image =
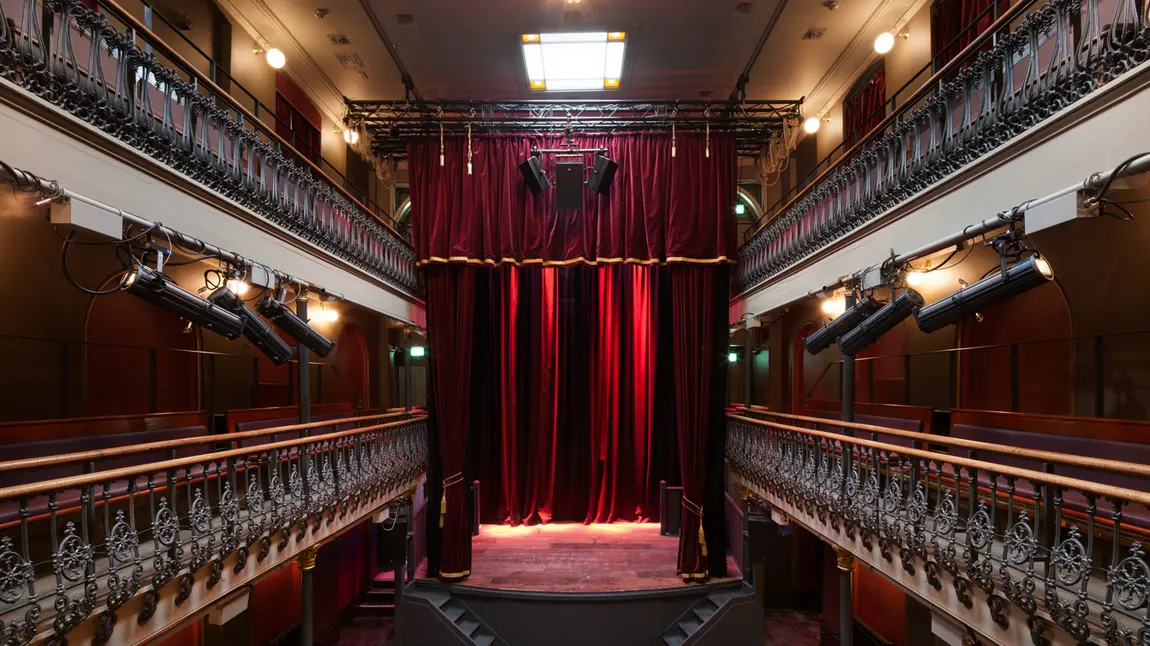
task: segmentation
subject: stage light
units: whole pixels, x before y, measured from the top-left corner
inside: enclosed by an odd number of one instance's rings
[[[865,296],[852,307],[844,312],[822,328],[804,339],[803,342],[808,352],[813,355],[820,353],[831,345],[841,336],[852,329],[866,318],[879,309],[879,305],[871,296]]]
[[[350,145],[354,145],[358,143],[359,139],[359,131],[352,129],[344,129],[342,134],[345,142]]]
[[[326,338],[293,313],[282,303],[268,295],[257,305],[257,310],[272,323],[315,352],[319,357],[326,357],[335,346],[335,343]]]
[[[249,285],[245,282],[239,279],[229,279],[226,284],[227,288],[237,296],[243,296],[250,290]]]
[[[924,272],[912,271],[908,271],[905,275],[905,281],[908,286],[913,287],[919,287],[925,282],[926,276]]]
[[[809,134],[814,134],[818,132],[821,125],[820,119],[816,117],[811,117],[804,120],[803,127],[804,131]]]
[[[732,351],[728,353],[728,359],[729,363],[737,363],[738,359],[738,355],[737,352]]]
[[[846,308],[845,305],[845,299],[840,297],[841,298],[825,298],[820,306],[823,313],[833,318],[842,315]]]
[[[415,345],[410,347],[410,356],[414,358],[420,358],[426,356],[426,350],[424,346]]]
[[[198,296],[180,287],[167,276],[144,265],[138,265],[129,276],[125,284],[126,291],[179,316],[194,324],[199,325],[230,339],[238,338],[243,331],[243,322],[239,316]]]
[[[288,362],[295,353],[296,349],[277,335],[268,323],[255,314],[238,295],[226,286],[217,290],[208,297],[209,301],[239,316],[243,321],[243,334],[249,341],[269,358],[275,365],[282,365]]]
[[[919,310],[916,317],[920,330],[929,333],[959,321],[968,316],[984,310],[988,307],[1046,283],[1053,279],[1053,272],[1048,262],[1036,254],[1010,267],[1006,272],[996,271],[991,275]]]
[[[534,195],[538,195],[550,188],[551,184],[543,170],[541,161],[539,155],[532,155],[524,162],[518,166],[525,179],[529,188]]]
[[[619,165],[605,156],[600,154],[596,156],[594,164],[586,182],[587,187],[598,192],[603,195],[608,195]]]
[[[316,314],[315,319],[318,321],[328,323],[333,323],[339,319],[339,312],[334,309],[324,307]]]
[[[893,34],[889,32],[883,32],[874,40],[874,50],[879,54],[885,54],[892,50],[895,43],[895,38]]]
[[[266,59],[270,67],[278,70],[283,68],[286,63],[286,58],[283,52],[276,48],[271,48],[267,50]]]
[[[845,355],[854,355],[879,339],[885,333],[900,323],[922,306],[924,301],[917,291],[910,289],[906,289],[872,315],[864,320],[849,332],[843,335],[839,341],[840,348]]]

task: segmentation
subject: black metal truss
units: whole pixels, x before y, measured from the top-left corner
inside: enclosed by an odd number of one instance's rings
[[[600,133],[670,131],[673,127],[679,132],[705,131],[735,133],[740,155],[757,155],[786,121],[800,119],[802,99],[794,100],[697,101],[626,101],[604,100],[574,101],[543,100],[501,101],[347,101],[345,124],[353,127],[363,123],[371,138],[372,151],[378,155],[403,155],[408,141],[415,138],[439,135],[441,125],[446,136],[464,135],[469,124],[473,135],[512,133],[548,134],[561,133]]]

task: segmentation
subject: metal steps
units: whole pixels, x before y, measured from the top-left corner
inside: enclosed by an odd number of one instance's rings
[[[743,587],[738,588],[717,590],[698,601],[681,617],[664,631],[662,641],[665,646],[681,646],[691,643],[691,638],[709,621],[717,616],[726,604],[742,597],[753,596],[753,592]]]
[[[419,586],[415,586],[406,593],[427,600],[435,608],[445,616],[462,637],[479,646],[506,646],[505,642],[501,640],[483,624],[481,620],[460,600],[454,597],[443,589]]]

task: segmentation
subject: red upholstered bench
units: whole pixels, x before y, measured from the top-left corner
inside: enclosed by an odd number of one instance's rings
[[[1069,457],[1079,456],[1150,465],[1150,422],[974,410],[957,409],[952,412],[950,437],[972,440],[1028,449],[1058,452]],[[1150,480],[1127,474],[1096,470],[1069,464],[1054,464],[1054,474],[1145,492],[1150,486]],[[1043,472],[1043,463],[1023,456],[995,453],[978,453],[978,460]],[[1150,532],[1150,510],[1140,506],[1127,506],[1123,511],[1123,522]],[[1067,490],[1064,495],[1064,509],[1084,514],[1088,504],[1083,494]],[[1106,501],[1098,500],[1098,514],[1104,518],[1110,516]],[[979,474],[980,487],[989,487],[991,483],[986,474]],[[998,477],[998,491],[1005,491],[1007,484],[1005,478]],[[966,451],[952,446],[951,454],[966,456]]]
[[[207,414],[202,411],[13,422],[0,424],[0,452],[5,460],[16,460],[188,438],[207,435]],[[5,487],[57,479],[83,474],[87,465],[73,462],[32,469],[0,472],[0,487]],[[173,458],[172,451],[158,450],[92,461],[95,471],[107,470]],[[0,526],[18,520],[19,503],[13,500],[0,502]],[[57,501],[61,510],[79,504],[80,493],[77,489],[59,493]],[[29,500],[29,510],[33,516],[47,512],[47,497]],[[176,449],[174,457],[184,457],[204,452],[204,447],[189,446]],[[111,497],[127,492],[127,482],[112,484],[108,492]],[[95,496],[103,497],[103,487],[95,487]]]

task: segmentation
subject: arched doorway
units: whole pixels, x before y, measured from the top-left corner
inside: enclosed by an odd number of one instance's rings
[[[350,402],[358,408],[365,408],[370,405],[369,386],[369,360],[366,340],[363,334],[354,324],[348,323],[343,326],[336,348],[336,368],[339,374],[334,392],[335,402]]]
[[[94,298],[89,309],[85,327],[85,415],[92,416],[194,410],[198,408],[196,382],[196,355],[187,351],[197,347],[195,330],[187,330],[186,322],[177,316],[123,291]]]

